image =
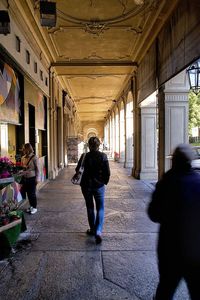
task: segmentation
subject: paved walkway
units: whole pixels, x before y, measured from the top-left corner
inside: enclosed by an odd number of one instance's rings
[[[129,170],[122,168],[121,164],[110,162],[112,175],[106,192],[105,211],[105,222],[103,240],[101,245],[96,245],[93,237],[88,237],[85,233],[88,228],[85,205],[79,186],[73,186],[69,180],[74,172],[74,167],[65,168],[55,180],[48,183],[38,194],[38,214],[25,216],[28,229],[21,236],[14,255],[9,259],[0,262],[0,299],[31,300],[45,299],[66,300],[150,300],[154,292],[158,278],[155,249],[157,233],[157,225],[148,220],[146,209],[153,187],[145,182],[133,179],[129,174]],[[184,282],[174,298],[178,300],[189,300]]]

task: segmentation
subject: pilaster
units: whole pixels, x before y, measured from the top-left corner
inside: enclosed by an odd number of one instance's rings
[[[181,143],[188,143],[188,99],[189,87],[187,77],[185,70],[170,80],[165,84],[164,92],[165,98],[165,107],[164,105],[165,113],[165,144],[164,151],[165,151],[164,155],[165,167],[164,171],[167,171],[171,166],[171,160],[170,156],[177,145]]]
[[[157,180],[158,176],[157,159],[157,126],[156,103],[156,93],[154,93],[144,100],[140,105],[141,109],[141,164],[140,179],[151,180]]]

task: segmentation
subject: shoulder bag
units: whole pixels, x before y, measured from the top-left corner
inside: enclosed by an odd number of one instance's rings
[[[84,153],[83,158],[81,162],[80,169],[79,167],[78,173],[77,171],[73,177],[72,176],[71,182],[76,185],[80,185],[83,173],[84,173],[84,162],[86,154],[87,153]]]
[[[20,181],[20,184],[25,184],[26,183],[26,179],[23,175]],[[35,155],[34,153],[29,159],[27,162],[26,167],[27,167],[32,159]]]

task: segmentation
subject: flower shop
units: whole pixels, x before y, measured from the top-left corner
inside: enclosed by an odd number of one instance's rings
[[[19,98],[22,98],[22,89],[20,92],[20,85],[22,85],[23,77],[0,58],[0,70],[1,74],[0,79],[0,242],[1,246],[0,253],[0,258],[5,256],[11,249],[12,245],[16,240],[20,232],[24,229],[25,223],[22,211],[19,210],[19,206],[22,200],[23,200],[20,191],[21,168],[20,161],[20,148],[24,141],[24,136],[22,130],[22,125],[21,121],[22,117],[21,111],[22,103]]]

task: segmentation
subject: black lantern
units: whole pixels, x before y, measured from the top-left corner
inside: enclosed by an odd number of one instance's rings
[[[187,71],[189,79],[190,89],[196,94],[198,94],[200,91],[200,60],[195,62],[187,69]]]
[[[6,35],[10,33],[10,20],[9,16],[8,11],[4,10],[0,10],[0,34],[2,34]]]
[[[54,2],[40,1],[40,22],[42,26],[51,27],[55,27],[56,25],[56,3]]]

